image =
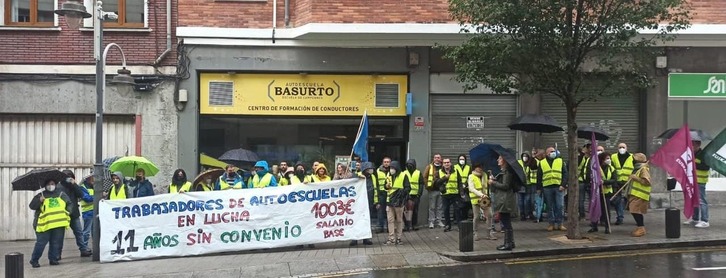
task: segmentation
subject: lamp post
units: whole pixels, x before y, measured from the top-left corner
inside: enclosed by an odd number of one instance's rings
[[[93,24],[94,28],[94,54],[96,69],[96,90],[97,100],[95,120],[96,120],[95,129],[96,136],[95,141],[94,186],[94,214],[92,238],[93,244],[93,261],[100,261],[100,225],[98,215],[99,202],[103,197],[103,190],[104,168],[102,160],[103,158],[103,121],[104,105],[105,75],[104,71],[105,65],[105,59],[108,51],[111,47],[115,47],[121,52],[122,58],[122,69],[118,69],[118,75],[115,76],[110,83],[122,85],[118,89],[131,90],[135,83],[130,71],[126,69],[126,61],[125,56],[121,47],[114,43],[110,43],[104,50],[103,43],[103,27],[102,22],[106,19],[118,19],[117,15],[113,13],[107,13],[102,10],[102,1],[97,1],[95,7],[95,11],[93,15],[88,13],[84,5],[74,0],[70,0],[62,4],[61,9],[55,10],[56,14],[65,17],[67,25],[71,29],[78,29],[82,24],[83,19],[93,16],[94,20]]]

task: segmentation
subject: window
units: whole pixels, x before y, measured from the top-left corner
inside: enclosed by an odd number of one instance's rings
[[[107,0],[103,2],[103,11],[115,13],[118,15],[118,20],[114,22],[108,20],[104,21],[104,27],[144,28],[145,18],[145,0]]]
[[[56,4],[55,0],[3,0],[4,4],[4,24],[12,26],[36,26],[40,27],[53,26],[55,17],[54,11]]]

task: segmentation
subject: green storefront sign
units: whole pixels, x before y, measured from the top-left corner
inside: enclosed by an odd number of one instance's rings
[[[676,98],[721,98],[726,99],[726,73],[669,73],[668,88],[669,97]]]

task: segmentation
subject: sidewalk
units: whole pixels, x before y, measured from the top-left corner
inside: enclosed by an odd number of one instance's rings
[[[41,260],[41,268],[32,269],[28,262],[34,241],[0,242],[0,252],[3,256],[8,253],[18,251],[25,254],[25,276],[46,278],[75,276],[80,277],[265,277],[310,276],[314,274],[333,273],[388,268],[456,264],[460,261],[472,261],[583,253],[603,251],[624,251],[649,248],[726,245],[726,207],[710,207],[711,228],[703,229],[681,225],[681,239],[665,239],[664,210],[652,210],[644,217],[648,234],[641,238],[634,238],[629,235],[635,226],[631,216],[626,215],[624,225],[613,227],[613,233],[607,236],[603,232],[587,235],[587,223],[581,222],[584,235],[592,238],[574,243],[563,240],[565,232],[546,232],[547,223],[513,222],[517,247],[514,252],[501,252],[494,250],[503,240],[492,241],[484,240],[475,242],[474,252],[463,253],[458,251],[458,230],[444,233],[442,229],[422,229],[417,232],[404,232],[404,246],[388,246],[382,245],[386,238],[385,234],[374,234],[374,245],[351,247],[345,242],[318,244],[316,249],[299,250],[291,248],[194,257],[161,259],[103,264],[91,262],[90,258],[80,258],[72,240],[65,241],[64,257],[60,266],[49,266],[44,256]],[[4,258],[0,262],[0,273],[5,271]]]

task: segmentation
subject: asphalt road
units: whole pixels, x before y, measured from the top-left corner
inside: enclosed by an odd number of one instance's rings
[[[636,253],[621,253],[586,255],[571,257],[545,258],[459,265],[442,267],[392,269],[350,274],[345,277],[374,277],[378,278],[419,277],[466,277],[470,278],[481,277],[524,277],[581,278],[618,277],[616,278],[637,277],[641,278],[654,277],[662,278],[669,277],[726,277],[726,248],[713,248],[704,250],[653,250]]]

